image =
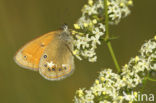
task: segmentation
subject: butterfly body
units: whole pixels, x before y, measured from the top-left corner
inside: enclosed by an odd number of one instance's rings
[[[68,29],[66,27],[64,30],[60,30],[51,32],[37,38],[23,46],[17,53],[14,58],[15,62],[22,67],[33,70],[37,71],[45,78],[49,80],[59,80],[64,78],[70,75],[74,70],[74,59],[72,53],[71,54],[70,49],[72,52],[73,48],[73,43],[72,45],[73,40]]]

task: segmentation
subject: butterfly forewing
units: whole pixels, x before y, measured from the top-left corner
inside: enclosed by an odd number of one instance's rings
[[[59,80],[64,78],[72,74],[72,73],[74,69],[74,63],[73,56],[72,54],[66,46],[64,41],[59,38],[59,34],[55,35],[57,36],[54,36],[53,40],[51,42],[47,47],[44,52],[41,58],[39,65],[39,71],[42,76],[49,80]],[[72,51],[73,46],[72,48],[72,42],[71,44],[67,44]]]
[[[54,34],[56,34],[60,31],[53,31],[55,32],[51,32],[43,35],[31,41],[25,45],[20,49],[19,50],[16,54],[14,58],[15,62],[19,65],[25,68],[31,69],[34,70],[38,70],[39,66],[39,62],[41,57],[42,56],[45,49],[52,40],[54,36]]]

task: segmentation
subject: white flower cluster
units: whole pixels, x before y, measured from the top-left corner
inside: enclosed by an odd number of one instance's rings
[[[156,44],[155,39],[156,41],[156,35],[154,38],[145,43],[142,47],[140,51],[141,52],[141,56],[144,58],[146,58],[146,64],[150,64],[149,65],[147,68],[147,69],[156,70]]]
[[[95,50],[98,47],[96,46],[101,44],[102,37],[105,33],[105,23],[104,25],[105,20],[104,15],[105,17],[104,8],[104,0],[88,0],[88,4],[84,5],[84,6],[82,9],[82,15],[74,26],[75,30],[71,31],[74,36],[74,48],[75,46],[73,53],[77,58],[81,60],[82,58],[83,57],[87,59],[91,62],[95,62],[97,59],[96,53]],[[108,13],[110,24],[117,24],[120,20],[122,18],[126,16],[130,13],[129,6],[132,5],[132,0],[108,0],[107,4],[108,6]]]
[[[131,94],[133,88],[137,87],[140,84],[142,84],[142,81],[148,76],[150,71],[156,71],[156,35],[155,38],[150,40],[144,44],[143,45],[141,48],[140,53],[140,55],[133,58],[129,61],[129,63],[124,66],[123,65],[122,72],[119,74],[113,73],[111,69],[106,69],[102,71],[101,71],[99,76],[95,81],[93,85],[87,90],[85,89],[81,89],[77,90],[75,98],[74,97],[75,103],[120,103],[131,102],[137,98],[138,93],[133,91],[133,94]]]
[[[129,5],[130,7],[133,3],[132,0],[108,0],[108,13],[110,20],[109,20],[111,24],[118,24],[120,22],[121,18],[126,17],[129,13],[130,15]]]

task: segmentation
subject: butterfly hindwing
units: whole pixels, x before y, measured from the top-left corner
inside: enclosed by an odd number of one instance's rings
[[[55,32],[51,32],[43,35],[31,41],[25,45],[20,49],[19,50],[16,54],[14,58],[15,62],[22,67],[27,68],[33,70],[38,70],[39,66],[39,63],[41,56],[43,53],[45,49],[52,40],[54,35],[55,34],[59,32],[60,31],[53,31]]]
[[[67,43],[67,44],[71,50],[73,49],[72,44],[72,43],[65,42],[64,40],[60,39],[60,35],[62,36],[67,35],[65,34],[60,33],[55,36],[54,37],[50,44],[48,45],[43,54],[40,61],[39,66],[39,71],[42,76],[49,80],[59,80],[64,78],[68,76],[73,73],[74,67],[74,62],[73,58],[74,59],[72,54],[66,46],[65,43]]]

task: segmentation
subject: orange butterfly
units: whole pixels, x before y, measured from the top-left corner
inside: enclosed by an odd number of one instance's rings
[[[22,47],[16,54],[14,58],[15,62],[20,66],[24,68],[25,68],[37,71],[45,78],[49,80],[59,80],[65,78],[70,75],[71,75],[74,70],[74,58],[72,54],[73,46],[73,39],[67,26],[64,26],[63,30],[59,30],[48,33],[41,36],[31,41]]]

